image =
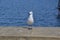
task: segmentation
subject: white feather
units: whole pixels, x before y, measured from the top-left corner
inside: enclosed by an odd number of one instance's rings
[[[33,16],[33,12],[31,11],[28,13],[30,14],[28,18],[28,22],[27,20],[28,25],[32,25],[34,22]]]

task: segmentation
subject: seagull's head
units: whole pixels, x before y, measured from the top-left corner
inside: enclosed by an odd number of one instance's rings
[[[33,15],[33,12],[31,11],[28,13],[31,15]]]

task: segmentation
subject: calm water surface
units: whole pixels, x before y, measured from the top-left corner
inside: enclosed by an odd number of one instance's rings
[[[58,4],[58,0],[0,0],[0,26],[28,26],[26,22],[27,22],[27,19],[29,14],[28,13],[29,11],[33,11],[34,12],[33,17],[34,15],[34,21],[35,21],[33,25],[34,26],[41,26],[44,27],[42,26],[46,27],[47,26],[48,27],[53,26],[57,27],[55,26],[60,26],[60,22],[59,19],[56,19],[58,12],[57,8]]]

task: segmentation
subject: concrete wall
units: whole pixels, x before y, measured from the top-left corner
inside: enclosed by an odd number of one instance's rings
[[[29,31],[28,27],[24,28],[26,27],[22,28],[23,27],[0,27],[0,40],[60,40],[60,27],[36,27],[35,29],[35,27],[30,30]]]
[[[2,36],[1,35],[0,40],[60,40],[60,38],[56,38],[50,37],[12,37],[14,36],[6,37]]]

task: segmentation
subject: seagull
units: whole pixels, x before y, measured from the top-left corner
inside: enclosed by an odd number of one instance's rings
[[[32,25],[34,22],[33,16],[33,12],[31,11],[30,10],[28,19],[27,23],[29,26],[33,26]],[[32,30],[32,27],[29,27],[28,30]]]
[[[31,11],[30,10],[28,19],[27,23],[28,25],[32,25],[34,22],[33,16],[33,12]]]

